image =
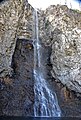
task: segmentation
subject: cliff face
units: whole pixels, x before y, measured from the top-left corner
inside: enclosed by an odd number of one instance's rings
[[[54,6],[55,5],[51,6],[44,11],[39,10],[39,37],[46,46],[51,46],[52,50],[51,56],[50,58],[52,66],[52,70],[51,72],[53,77],[58,80],[72,90],[81,93],[81,13],[73,10],[68,9],[66,6],[58,6],[60,5]],[[7,75],[12,75],[13,71],[12,67],[11,66],[12,61],[12,57],[14,53],[17,38],[22,39],[24,38],[27,39],[31,40],[33,37],[33,24],[34,26],[33,12],[34,10],[31,5],[29,5],[27,0],[5,0],[7,1],[1,3],[0,5],[1,11],[0,16],[1,14],[1,20],[0,24],[1,28],[0,37],[0,77],[3,77]]]
[[[33,14],[34,10],[27,0],[4,0],[4,2],[0,3],[0,12],[1,17],[0,26],[1,31],[0,34],[0,115],[25,116],[33,116],[34,114],[34,104],[35,100],[34,89],[34,77],[33,73],[34,63],[34,55],[33,38],[33,34],[35,34],[34,29],[34,23]],[[63,116],[71,116],[69,117],[77,116],[81,116],[81,108],[80,106],[81,102],[76,99],[72,95],[73,92],[68,92],[66,88],[62,85],[58,83],[58,84],[53,80],[57,80],[59,81],[70,89],[77,92],[81,93],[81,13],[79,12],[68,9],[66,6],[62,6],[56,5],[58,6],[51,6],[44,11],[40,10],[38,15],[39,21],[39,37],[41,41],[42,42],[40,42],[43,48],[42,51],[42,65],[45,71],[45,79],[49,81],[48,82],[52,84],[52,90],[56,90],[59,100],[60,106],[62,110]],[[51,77],[50,72],[51,70],[52,75]],[[10,79],[10,74],[12,77]],[[53,76],[55,79],[51,78]],[[13,77],[12,75],[14,72]],[[51,61],[51,66],[50,64]],[[52,64],[52,69],[51,67]]]
[[[65,85],[70,89],[75,91],[81,93],[81,12],[77,12],[73,10],[68,9],[66,6],[62,6],[56,5],[58,6],[51,6],[45,11],[42,12],[40,18],[39,16],[40,26],[40,37],[45,44],[47,45],[51,45],[52,47],[52,51],[50,59],[51,59],[52,66],[52,70],[51,72],[53,77],[58,80]]]
[[[32,35],[33,31],[33,20],[32,22],[33,18],[33,8],[28,4],[27,0],[7,0],[1,3],[0,4],[0,13],[1,11],[0,16],[1,14],[0,19],[1,19],[0,22],[0,30],[1,28],[0,37],[0,77],[6,76],[7,75],[11,75],[12,73],[11,63],[12,61],[12,56],[14,52],[15,47],[17,38],[20,38],[31,39],[33,34]]]
[[[0,26],[1,31],[0,34],[0,115],[25,116],[32,116],[33,114],[34,95],[34,91],[33,68],[33,58],[34,60],[33,53],[33,45],[32,41],[33,33],[33,22],[34,24],[33,17],[33,7],[26,1],[28,0],[4,0],[4,1],[0,3],[0,12],[1,17]],[[12,76],[11,78],[9,77]]]

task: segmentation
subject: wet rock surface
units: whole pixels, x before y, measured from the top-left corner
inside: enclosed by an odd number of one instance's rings
[[[13,57],[13,62],[12,66],[14,70],[13,78],[9,78],[9,76],[6,77],[2,79],[1,77],[0,80],[0,101],[0,115],[19,116],[33,116],[34,112],[33,106],[35,101],[34,100],[34,86],[33,69],[33,59],[34,61],[33,51],[32,40],[31,42],[28,40],[18,40],[17,43]],[[52,77],[51,72],[52,67],[50,59],[51,49],[52,51],[51,47],[45,46],[42,43],[42,65],[44,72],[45,78],[47,82],[48,87],[53,91],[51,92],[56,92],[58,100],[59,105],[61,109],[62,115],[62,116],[67,117],[81,117],[81,97],[77,98],[74,92],[70,91],[57,80],[56,80]]]
[[[44,45],[43,43],[42,54],[42,60],[43,60],[42,62],[43,68],[45,72],[45,78],[47,82],[47,86],[52,90],[52,93],[55,92],[57,96],[58,102],[62,113],[62,117],[81,117],[81,95],[79,94],[78,98],[74,91],[69,91],[69,89],[65,86],[59,82],[60,81],[53,78],[51,73],[52,67],[51,61],[50,57],[52,49],[51,50],[51,46],[44,46]]]
[[[66,89],[66,86],[64,86],[60,83],[59,82],[57,83],[54,79],[54,78],[50,80],[49,79],[49,83],[51,87],[52,91],[55,91],[57,96],[59,105],[61,109],[62,115],[62,117],[81,117],[81,96],[77,97],[74,91],[69,91],[67,87]]]

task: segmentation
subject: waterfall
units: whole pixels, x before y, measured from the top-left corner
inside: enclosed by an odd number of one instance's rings
[[[35,10],[34,13],[34,43],[33,41],[34,45],[34,80],[35,78],[34,87],[35,100],[34,107],[34,116],[36,117],[40,116],[45,117],[60,117],[61,115],[61,111],[59,106],[58,103],[57,97],[55,93],[53,94],[51,90],[49,89],[47,85],[47,81],[44,78],[44,76],[43,71],[44,73],[42,66],[41,58],[42,50],[41,51],[42,47],[39,40],[38,29],[38,19],[37,10]]]

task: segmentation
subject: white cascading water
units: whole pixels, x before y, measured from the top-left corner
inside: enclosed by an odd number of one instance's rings
[[[34,87],[35,100],[34,107],[34,116],[37,117],[41,116],[42,117],[60,117],[61,115],[61,111],[59,106],[58,103],[57,97],[55,93],[53,94],[51,90],[49,89],[47,85],[47,81],[44,79],[43,70],[41,64],[42,64],[41,61],[41,46],[39,42],[38,31],[38,19],[37,10],[35,10],[34,13],[34,19],[35,23],[34,28],[34,43],[33,41],[34,45],[34,76],[35,80]]]

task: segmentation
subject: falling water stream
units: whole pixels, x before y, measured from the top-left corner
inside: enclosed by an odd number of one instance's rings
[[[61,111],[59,106],[58,103],[57,97],[55,93],[53,94],[51,90],[49,89],[47,85],[47,81],[45,80],[44,76],[43,72],[44,73],[42,66],[41,57],[42,51],[41,49],[42,47],[39,40],[38,29],[38,19],[37,10],[35,10],[34,13],[34,22],[35,20],[34,27],[34,43],[33,41],[34,45],[34,76],[35,80],[34,87],[35,100],[34,107],[34,116],[37,117],[39,116],[44,117],[60,117],[61,115]]]

